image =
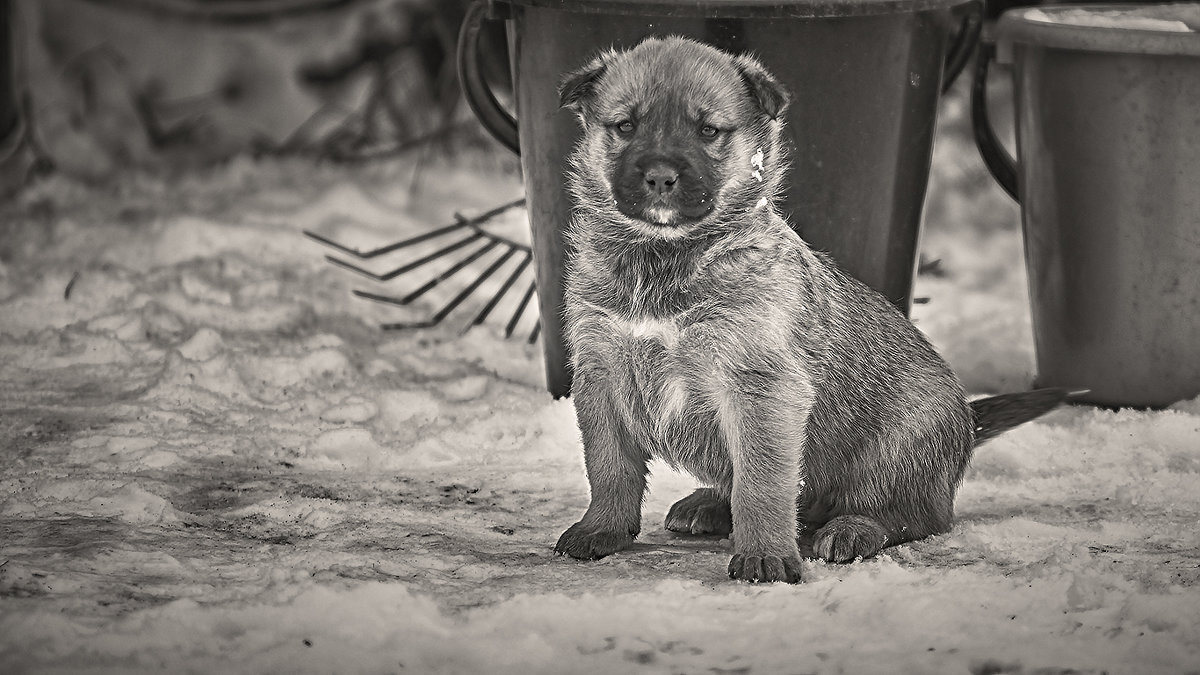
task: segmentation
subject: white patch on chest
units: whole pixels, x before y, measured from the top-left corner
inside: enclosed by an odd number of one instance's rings
[[[619,332],[631,340],[651,340],[662,345],[663,350],[652,363],[632,363],[633,368],[646,377],[641,392],[647,407],[644,413],[657,433],[663,434],[670,424],[682,416],[688,401],[688,388],[686,380],[680,372],[678,360],[674,352],[679,343],[680,331],[674,320],[643,317],[634,319],[614,316],[613,320]]]
[[[662,343],[668,350],[672,349],[677,345],[679,337],[679,330],[675,322],[670,319],[660,319],[648,317],[643,317],[635,319],[614,316],[613,319],[619,330],[630,338],[641,339],[653,339]]]
[[[664,433],[670,423],[681,417],[688,401],[688,390],[684,377],[673,373],[667,375],[660,390],[660,398],[656,426],[660,433]]]

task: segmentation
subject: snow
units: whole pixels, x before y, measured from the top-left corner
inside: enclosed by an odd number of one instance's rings
[[[806,560],[802,585],[748,585],[726,579],[729,541],[668,535],[660,525],[670,503],[694,487],[692,479],[655,464],[641,539],[631,550],[589,564],[553,556],[553,542],[587,505],[587,488],[572,407],[545,394],[539,345],[501,337],[507,311],[464,333],[471,307],[434,329],[383,332],[378,322],[426,318],[462,287],[444,283],[409,309],[354,299],[352,288],[402,295],[438,269],[376,285],[323,262],[326,250],[299,234],[306,227],[364,249],[449,222],[451,212],[478,213],[522,193],[510,164],[469,156],[427,164],[418,175],[407,162],[349,170],[291,160],[243,161],[176,179],[125,173],[91,186],[51,176],[4,207],[0,261],[0,673],[581,673],[596,672],[1179,673],[1200,665],[1200,401],[1185,401],[1164,412],[1065,408],[1007,434],[980,449],[959,495],[955,529],[846,566]],[[1026,388],[1033,377],[1033,354],[1016,209],[989,184],[964,134],[961,99],[951,100],[937,148],[923,251],[947,273],[919,278],[914,316],[975,394]],[[519,233],[524,213],[515,210],[498,225]],[[377,261],[381,270],[422,253],[425,248]]]
[[[1117,10],[1094,8],[1069,8],[1046,11],[1034,8],[1023,14],[1027,20],[1092,28],[1190,33],[1196,31],[1195,25],[1200,25],[1200,5],[1181,3],[1160,5],[1149,7],[1127,7]]]

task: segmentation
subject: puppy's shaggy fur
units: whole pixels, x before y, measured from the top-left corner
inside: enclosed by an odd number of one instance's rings
[[[884,547],[945,531],[951,526],[954,496],[976,441],[1033,417],[1061,402],[1062,392],[1044,392],[980,404],[972,410],[958,381],[920,332],[882,296],[847,275],[800,239],[774,208],[785,167],[780,133],[788,95],[760,63],[681,38],[648,39],[629,51],[604,53],[562,83],[561,100],[584,125],[569,179],[576,206],[568,235],[573,249],[567,281],[567,337],[573,353],[575,406],[584,444],[592,500],[583,518],[562,535],[555,550],[577,558],[599,558],[627,546],[639,532],[648,460],[657,456],[708,484],[671,508],[666,528],[696,534],[732,534],[734,554],[727,571],[736,579],[796,582],[799,578],[798,533],[810,531],[816,555],[835,562],[874,555]]]

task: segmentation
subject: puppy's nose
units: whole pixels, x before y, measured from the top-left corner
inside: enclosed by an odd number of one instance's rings
[[[679,176],[678,172],[666,164],[661,162],[654,162],[645,168],[643,172],[647,188],[650,192],[662,195],[668,194],[672,192]]]

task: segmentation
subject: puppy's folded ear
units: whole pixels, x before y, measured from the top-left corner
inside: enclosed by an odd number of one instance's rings
[[[590,103],[594,100],[596,83],[605,72],[608,66],[608,62],[612,55],[610,51],[598,56],[585,66],[564,76],[559,85],[560,107],[571,110],[581,115],[585,114]]]
[[[741,55],[734,58],[735,64],[750,95],[757,104],[762,113],[774,120],[779,118],[786,109],[790,101],[789,95],[776,78],[772,75],[755,58],[745,55]]]

